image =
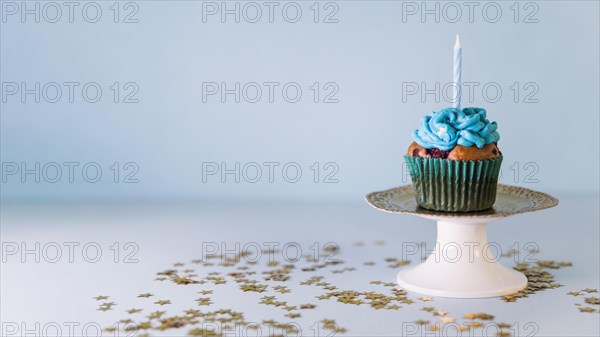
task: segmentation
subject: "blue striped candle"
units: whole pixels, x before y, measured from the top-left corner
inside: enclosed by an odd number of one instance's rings
[[[454,57],[453,88],[453,107],[457,109],[461,109],[461,96],[462,92],[461,87],[461,81],[462,59],[462,49],[459,36],[457,33],[456,37],[456,41],[454,47]]]

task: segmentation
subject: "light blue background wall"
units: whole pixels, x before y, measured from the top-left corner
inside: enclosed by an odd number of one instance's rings
[[[231,14],[223,24],[218,16],[209,16],[203,24],[203,3],[194,1],[138,1],[137,23],[114,23],[113,2],[97,2],[104,12],[97,23],[85,23],[81,14],[83,3],[75,9],[74,23],[69,22],[65,6],[59,23],[37,22],[29,15],[24,23],[2,4],[1,47],[1,79],[5,96],[8,82],[27,83],[97,82],[104,91],[99,103],[85,103],[78,86],[73,104],[68,102],[66,88],[59,103],[35,102],[30,94],[24,104],[18,95],[7,96],[1,107],[1,159],[3,163],[33,163],[98,162],[104,173],[99,183],[87,183],[76,168],[73,184],[67,180],[68,169],[63,166],[63,176],[57,183],[35,182],[31,174],[23,184],[19,175],[7,176],[2,185],[2,200],[185,198],[219,199],[290,198],[360,199],[367,192],[403,185],[402,156],[411,141],[410,135],[421,116],[451,104],[428,94],[423,101],[417,94],[402,100],[403,87],[409,82],[443,85],[452,80],[452,49],[455,34],[460,32],[463,43],[463,81],[480,82],[471,105],[487,108],[489,117],[499,123],[500,145],[505,157],[502,181],[554,193],[598,193],[599,151],[599,9],[597,1],[544,1],[527,8],[521,3],[516,24],[513,2],[497,2],[503,13],[496,23],[485,22],[496,16],[492,7],[485,18],[481,10],[488,2],[479,2],[471,24],[464,4],[459,2],[464,14],[457,24],[446,22],[454,16],[450,7],[438,24],[430,14],[423,23],[418,14],[402,18],[411,4],[393,1],[339,1],[326,8],[321,2],[319,23],[314,22],[313,2],[298,2],[303,14],[297,23],[287,23],[280,12],[285,2],[275,8],[274,23],[270,23],[265,5],[259,23],[235,22]],[[286,103],[277,87],[274,103],[268,102],[266,87],[258,103],[234,102],[231,95],[224,104],[215,95],[202,102],[202,83],[297,82],[304,92],[298,103]],[[258,183],[236,182],[230,174],[224,184],[217,175],[202,181],[202,162],[226,163],[231,168],[235,164],[278,162],[273,183],[268,180],[266,166]],[[113,183],[112,162],[138,164],[137,184]],[[113,103],[112,83],[136,82],[138,103]],[[313,103],[312,83],[336,82],[338,103]],[[298,162],[304,174],[297,184],[284,181],[280,168],[287,162]],[[481,87],[494,82],[502,88],[502,96],[497,103],[484,98]],[[324,175],[336,167],[338,183],[323,183]],[[324,16],[337,7],[336,23],[323,23]],[[537,88],[536,102],[524,103],[525,95]],[[314,182],[313,162],[321,164],[319,183]],[[516,103],[512,86],[516,81],[522,89]],[[532,18],[539,22],[523,23],[527,15],[537,9]],[[134,9],[121,7],[120,20]],[[336,163],[324,171],[324,163]]]

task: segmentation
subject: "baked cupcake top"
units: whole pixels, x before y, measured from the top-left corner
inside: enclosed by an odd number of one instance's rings
[[[496,143],[501,138],[497,130],[497,122],[490,122],[486,117],[486,110],[482,108],[469,107],[464,109],[448,108],[436,112],[432,112],[432,116],[425,116],[420,119],[420,128],[413,132],[412,137],[417,144],[426,149],[438,149],[444,151],[450,151],[458,145],[465,147],[470,147],[475,146],[480,149],[489,144]]]

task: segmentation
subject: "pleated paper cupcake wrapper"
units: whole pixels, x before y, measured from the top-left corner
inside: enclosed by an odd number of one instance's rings
[[[475,161],[467,160],[453,160],[437,158],[424,158],[405,155],[404,158],[407,164],[412,180],[413,189],[416,195],[416,200],[419,206],[430,210],[452,212],[464,212],[477,211],[491,208],[495,202],[498,177],[502,160],[502,157],[488,160]]]

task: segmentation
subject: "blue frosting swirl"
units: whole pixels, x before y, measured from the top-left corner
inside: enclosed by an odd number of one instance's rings
[[[419,129],[413,132],[412,137],[415,142],[427,149],[436,148],[447,151],[453,149],[457,144],[468,147],[475,145],[479,148],[491,143],[496,142],[500,139],[496,122],[490,122],[486,117],[486,110],[482,108],[469,107],[464,109],[448,108],[442,110],[438,112],[433,112],[431,116],[425,116],[421,118]]]

